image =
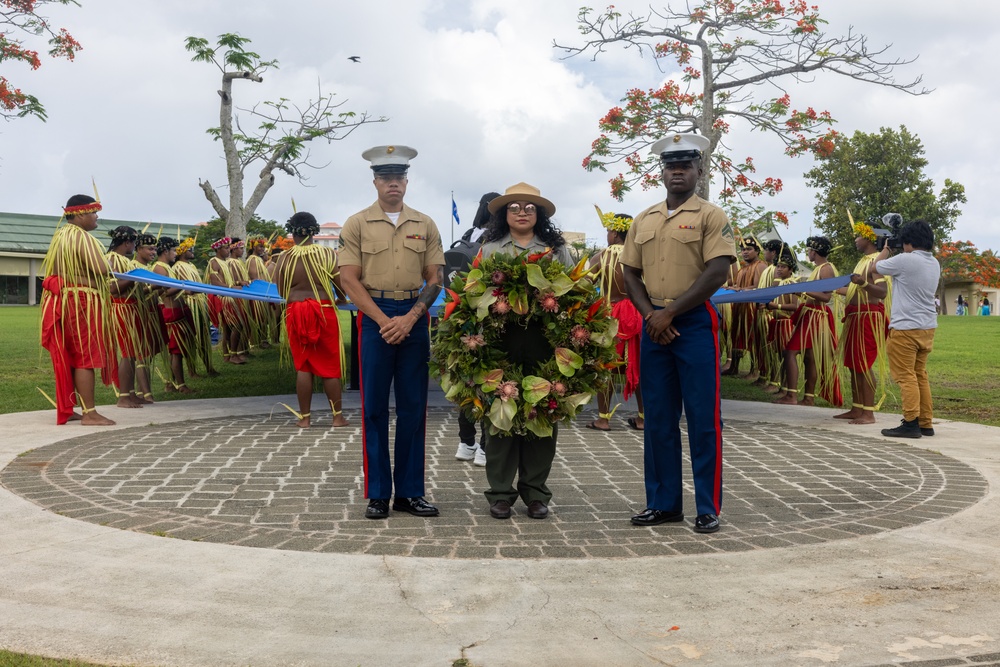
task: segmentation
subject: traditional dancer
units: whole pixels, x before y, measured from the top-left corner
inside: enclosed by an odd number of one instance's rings
[[[194,351],[188,366],[189,375],[197,377],[194,357],[200,358],[209,377],[219,376],[213,362],[209,312],[207,294],[198,292],[180,295],[191,314],[194,332]],[[203,282],[199,271],[193,263],[196,238],[188,237],[181,241],[177,248],[177,259],[172,268],[176,277],[181,280],[192,282]]]
[[[313,242],[320,229],[315,217],[308,212],[297,212],[287,221],[286,228],[292,235],[296,245],[278,258],[275,274],[279,292],[286,301],[285,322],[288,343],[297,374],[296,387],[299,409],[297,427],[306,428],[311,427],[311,405],[314,376],[320,377],[333,414],[332,427],[348,426],[349,422],[342,416],[341,393],[341,382],[344,354],[337,307],[332,284],[340,284],[336,253],[330,248],[318,245]]]
[[[165,289],[160,292],[160,308],[168,335],[167,346],[171,379],[168,390],[188,394],[197,393],[187,386],[184,377],[184,359],[194,353],[194,328],[190,310],[185,307],[179,298],[183,290],[178,287]],[[171,266],[175,260],[178,242],[170,237],[161,237],[157,244],[158,257],[153,270],[156,274],[171,278],[176,278]]]
[[[876,232],[869,224],[854,222],[855,246],[863,255],[851,275],[852,283],[845,289],[846,299],[842,349],[844,366],[850,371],[852,398],[852,409],[833,418],[846,419],[852,424],[870,424],[876,422],[874,413],[884,400],[886,383],[889,374],[886,356],[886,342],[888,334],[888,321],[883,300],[888,300],[890,285],[888,279],[876,273],[874,267],[878,252]],[[877,387],[881,387],[881,395],[876,399]]]
[[[631,215],[610,213],[604,214],[598,209],[602,224],[607,230],[607,247],[591,259],[592,268],[599,271],[600,290],[612,313],[619,323],[616,346],[619,357],[624,363],[623,400],[628,401],[633,392],[636,396],[638,411],[637,417],[630,417],[626,423],[635,430],[644,430],[644,415],[641,391],[639,383],[639,354],[643,325],[642,319],[626,292],[620,259],[626,237],[633,220]],[[607,431],[611,429],[610,420],[614,412],[610,405],[614,386],[609,386],[598,393],[598,419],[588,424],[588,428]]]
[[[250,345],[265,349],[269,347],[274,325],[273,319],[275,311],[270,303],[259,301],[247,301],[247,309],[250,326]],[[250,252],[245,263],[248,282],[258,281],[273,282],[266,266],[267,238],[258,234],[248,237],[247,246]]]
[[[238,365],[246,363],[246,358],[235,353],[239,345],[239,331],[234,325],[238,316],[234,299],[210,294],[208,300],[211,322],[220,332],[220,345],[224,361]],[[221,287],[234,287],[232,275],[228,267],[228,261],[230,254],[231,238],[223,237],[210,244],[215,256],[210,259],[206,268],[204,281],[209,284]]]
[[[97,412],[95,401],[95,369],[100,368],[104,385],[117,384],[118,376],[109,292],[110,267],[100,243],[89,232],[96,229],[101,204],[89,196],[75,195],[68,200],[64,212],[67,222],[56,230],[43,263],[44,278],[43,282],[41,344],[50,354],[55,372],[57,424],[63,424],[72,419],[79,419],[85,425],[115,425],[113,421]],[[73,410],[78,398],[83,416],[77,416]]]
[[[833,406],[842,406],[837,358],[837,339],[834,326],[835,318],[829,304],[833,297],[833,291],[805,293],[795,313],[795,328],[791,339],[784,352],[785,384],[782,388],[786,393],[774,403],[813,405],[816,393]],[[808,258],[815,266],[808,279],[812,281],[836,277],[838,273],[835,266],[826,259],[833,246],[825,236],[808,237],[806,242]],[[805,378],[803,400],[798,400],[798,369],[797,356],[802,353]]]
[[[117,407],[130,408],[142,408],[144,403],[143,395],[148,388],[136,390],[136,359],[140,348],[142,326],[136,294],[139,283],[111,276],[109,287],[114,330],[118,349],[118,394]],[[130,226],[119,226],[110,232],[110,249],[106,256],[113,273],[125,274],[137,266],[133,258],[139,233]]]
[[[785,294],[765,304],[765,310],[772,316],[768,323],[767,342],[770,355],[778,362],[775,371],[776,377],[780,378],[784,377],[784,370],[783,366],[784,358],[783,352],[791,339],[794,329],[794,321],[793,316],[798,307],[798,294]],[[798,264],[790,248],[784,246],[773,261],[775,284],[781,286],[798,282],[797,276]]]
[[[745,378],[754,383],[761,375],[762,357],[755,324],[757,308],[753,303],[741,303],[733,305],[732,332],[732,363],[726,375],[737,375],[743,354],[749,352],[750,368]],[[739,242],[744,263],[737,274],[733,288],[740,291],[757,289],[762,275],[767,266],[759,257],[760,245],[754,237],[747,235]]]
[[[149,284],[138,285],[136,291],[137,302],[141,324],[136,370],[136,384],[143,390],[143,404],[154,404],[154,397],[151,390],[151,376],[154,358],[162,351],[166,343],[166,329],[159,306],[159,300],[153,288]],[[156,247],[157,237],[144,232],[139,234],[136,244],[136,267],[152,271],[157,257]]]
[[[782,376],[782,354],[783,348],[777,348],[773,345],[772,326],[775,314],[765,308],[758,308],[755,322],[757,329],[757,339],[763,342],[761,349],[762,361],[761,365],[762,375],[758,383],[765,393],[778,393],[780,389]],[[767,266],[761,275],[758,285],[758,289],[773,287],[777,281],[775,276],[777,263],[783,250],[787,248],[781,240],[773,239],[762,243],[763,259]]]

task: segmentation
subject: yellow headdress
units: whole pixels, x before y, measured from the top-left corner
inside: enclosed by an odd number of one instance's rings
[[[862,237],[874,243],[877,238],[875,231],[871,226],[863,222],[855,222],[851,213],[848,209],[848,215],[854,235]]]
[[[633,221],[633,217],[626,214],[616,214],[612,212],[603,212],[595,203],[595,208],[601,221],[602,226],[610,231],[623,233],[627,233],[631,226]]]

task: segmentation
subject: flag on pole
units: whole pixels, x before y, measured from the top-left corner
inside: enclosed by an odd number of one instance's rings
[[[460,220],[457,208],[457,205],[454,199],[454,196],[452,192],[452,216],[456,224],[460,226]]]

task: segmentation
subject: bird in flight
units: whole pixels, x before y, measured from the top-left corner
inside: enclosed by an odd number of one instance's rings
[[[347,58],[355,63],[359,63],[360,61],[360,56],[351,56]]]

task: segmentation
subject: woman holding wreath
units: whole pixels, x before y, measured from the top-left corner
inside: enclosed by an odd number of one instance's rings
[[[554,424],[551,436],[528,439],[528,435],[492,435],[484,428],[484,448],[486,455],[486,474],[489,487],[485,495],[490,504],[490,514],[498,520],[511,517],[511,507],[519,495],[527,507],[527,516],[537,519],[546,519],[551,495],[546,483],[554,459],[557,432]],[[488,209],[493,216],[485,234],[481,255],[484,259],[497,252],[514,256],[527,252],[533,253],[551,251],[553,259],[570,268],[573,263],[564,239],[550,219],[556,210],[554,204],[541,196],[537,188],[522,182],[508,188],[503,195],[489,202]],[[526,326],[508,325],[501,345],[511,363],[520,365],[525,375],[537,369],[554,354],[539,321],[532,321]]]

